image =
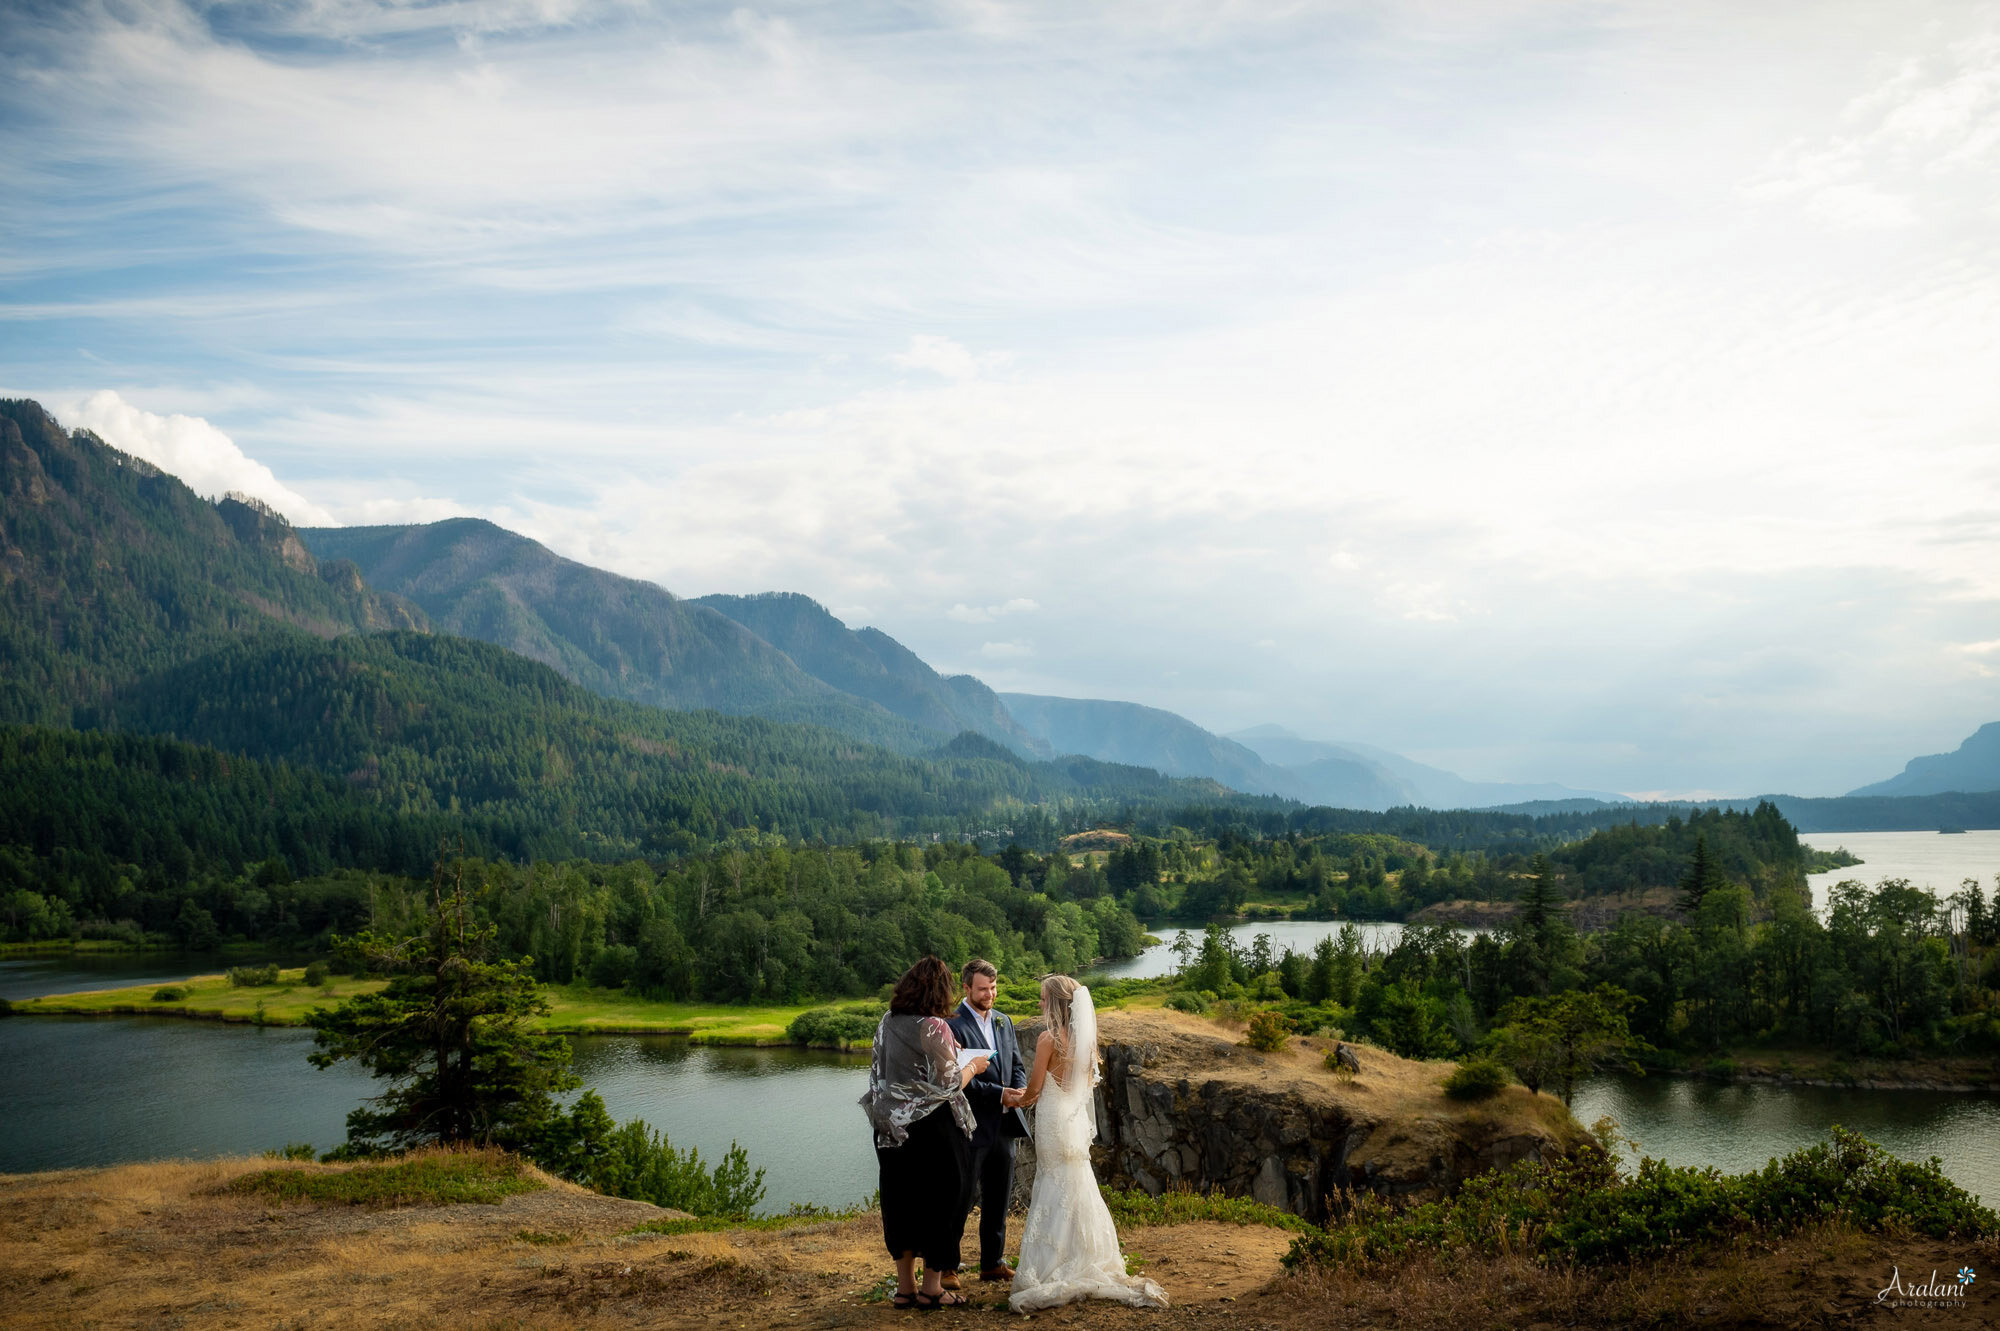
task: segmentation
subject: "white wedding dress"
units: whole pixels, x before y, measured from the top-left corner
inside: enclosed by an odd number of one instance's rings
[[[1069,1087],[1048,1075],[1035,1109],[1034,1137],[1036,1170],[1010,1302],[1011,1311],[1023,1313],[1058,1306],[1082,1298],[1104,1298],[1142,1307],[1166,1308],[1167,1296],[1158,1284],[1141,1276],[1128,1276],[1114,1225],[1092,1170],[1089,1149],[1096,1135],[1092,1093],[1096,1078],[1096,1025],[1090,991],[1079,987],[1071,1000],[1072,1047],[1089,1055],[1071,1061]]]

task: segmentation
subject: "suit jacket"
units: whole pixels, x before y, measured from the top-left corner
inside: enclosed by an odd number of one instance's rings
[[[966,1084],[964,1089],[977,1123],[972,1142],[974,1149],[1028,1135],[1029,1129],[1019,1109],[1004,1110],[1000,1100],[1002,1088],[1026,1088],[1028,1072],[1021,1060],[1017,1038],[1010,1017],[996,1009],[991,1012],[993,1055],[986,1069]],[[969,1004],[963,1000],[947,1022],[962,1048],[984,1048],[989,1047]]]

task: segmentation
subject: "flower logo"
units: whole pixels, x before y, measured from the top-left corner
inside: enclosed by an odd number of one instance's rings
[[[1975,1281],[1975,1272],[1968,1266],[1963,1266],[1957,1273],[1957,1282],[1962,1285],[1969,1285]]]

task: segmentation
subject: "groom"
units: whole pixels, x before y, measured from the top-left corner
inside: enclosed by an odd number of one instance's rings
[[[1014,1140],[1028,1134],[1020,1110],[1001,1107],[1002,1088],[1025,1088],[1027,1078],[1013,1026],[1006,1014],[993,1010],[997,991],[997,970],[991,963],[977,957],[964,966],[961,977],[965,997],[948,1022],[961,1047],[994,1050],[987,1067],[963,1088],[975,1114],[976,1127],[972,1140],[973,1175],[981,1211],[979,1231],[982,1281],[1010,1281],[1015,1273],[1005,1264],[1006,1216],[1012,1191]]]

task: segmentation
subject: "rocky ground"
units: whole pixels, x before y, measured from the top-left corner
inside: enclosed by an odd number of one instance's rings
[[[1559,1100],[1515,1086],[1476,1104],[1451,1101],[1441,1090],[1453,1063],[1412,1061],[1372,1047],[1355,1047],[1359,1074],[1343,1076],[1326,1065],[1335,1041],[1315,1037],[1290,1039],[1281,1050],[1260,1053],[1242,1045],[1240,1026],[1176,1012],[1155,1010],[1105,1012],[1099,1027],[1105,1056],[1097,1106],[1099,1178],[1154,1194],[1177,1188],[1246,1196],[1317,1222],[1324,1218],[1329,1197],[1361,1190],[1407,1201],[1442,1196],[1468,1177],[1514,1161],[1570,1151],[1584,1136]],[[1024,1203],[1033,1166],[1030,1150],[1017,1168],[1016,1203]]]

